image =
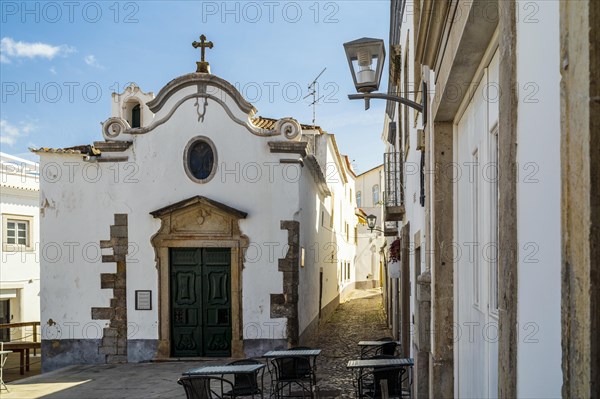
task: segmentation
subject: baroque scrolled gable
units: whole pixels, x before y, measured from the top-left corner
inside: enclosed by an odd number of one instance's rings
[[[294,141],[301,140],[303,126],[291,117],[282,118],[273,123],[261,123],[263,119],[254,117],[257,111],[255,107],[245,99],[233,85],[225,80],[214,75],[202,73],[190,73],[174,79],[162,88],[156,97],[142,104],[155,116],[151,123],[137,126],[123,116],[114,114],[102,124],[102,131],[105,141],[115,141],[130,140],[129,135],[146,134],[168,121],[179,108],[186,106],[193,106],[198,117],[197,123],[203,123],[205,115],[210,112],[209,99],[221,106],[231,120],[244,127],[251,133],[257,136],[265,137],[282,136],[286,139]],[[184,95],[177,100],[175,95],[180,92]],[[239,117],[240,112],[247,116]]]

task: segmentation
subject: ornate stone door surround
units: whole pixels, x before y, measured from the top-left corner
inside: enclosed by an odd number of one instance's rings
[[[169,358],[171,353],[170,320],[169,248],[195,248],[218,247],[231,249],[231,290],[232,340],[231,345],[232,357],[243,357],[242,282],[242,273],[244,257],[244,249],[248,247],[249,239],[240,233],[239,220],[246,218],[247,213],[202,196],[195,196],[190,198],[151,212],[152,216],[161,220],[161,226],[158,232],[150,239],[154,249],[159,281],[158,287],[159,329],[159,344],[157,354],[157,358]]]

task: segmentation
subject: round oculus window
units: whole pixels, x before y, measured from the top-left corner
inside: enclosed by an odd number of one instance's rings
[[[208,181],[213,175],[215,171],[216,159],[216,155],[213,143],[207,138],[201,137],[203,138],[195,138],[191,140],[186,149],[185,169],[190,178],[201,183]]]

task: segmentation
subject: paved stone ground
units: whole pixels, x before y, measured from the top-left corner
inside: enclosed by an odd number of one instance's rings
[[[381,298],[381,291],[377,289],[355,291],[350,294],[350,301],[340,304],[328,322],[320,328],[318,335],[309,345],[324,349],[317,361],[320,397],[327,398],[333,397],[340,398],[355,398],[353,383],[353,377],[351,371],[346,368],[347,361],[359,358],[360,351],[357,343],[362,340],[372,340],[391,335],[384,317]]]
[[[183,389],[176,382],[183,371],[205,364],[221,364],[230,359],[214,359],[209,361],[192,361],[166,362],[113,365],[85,365],[73,366],[8,383],[9,392],[4,391],[0,392],[2,399],[16,398],[21,399],[33,398],[64,399],[107,399],[124,398],[131,399],[186,398]],[[327,323],[321,326],[319,333],[309,345],[324,350],[318,358],[317,367],[319,398],[355,398],[352,373],[345,368],[348,360],[359,358],[358,340],[377,339],[390,334],[385,322],[381,301],[381,293],[378,289],[350,292],[351,300],[341,304]],[[265,387],[268,393],[269,377],[265,374]]]

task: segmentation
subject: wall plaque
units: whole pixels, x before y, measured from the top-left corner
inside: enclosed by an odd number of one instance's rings
[[[135,310],[152,310],[152,294],[151,290],[135,290]]]

